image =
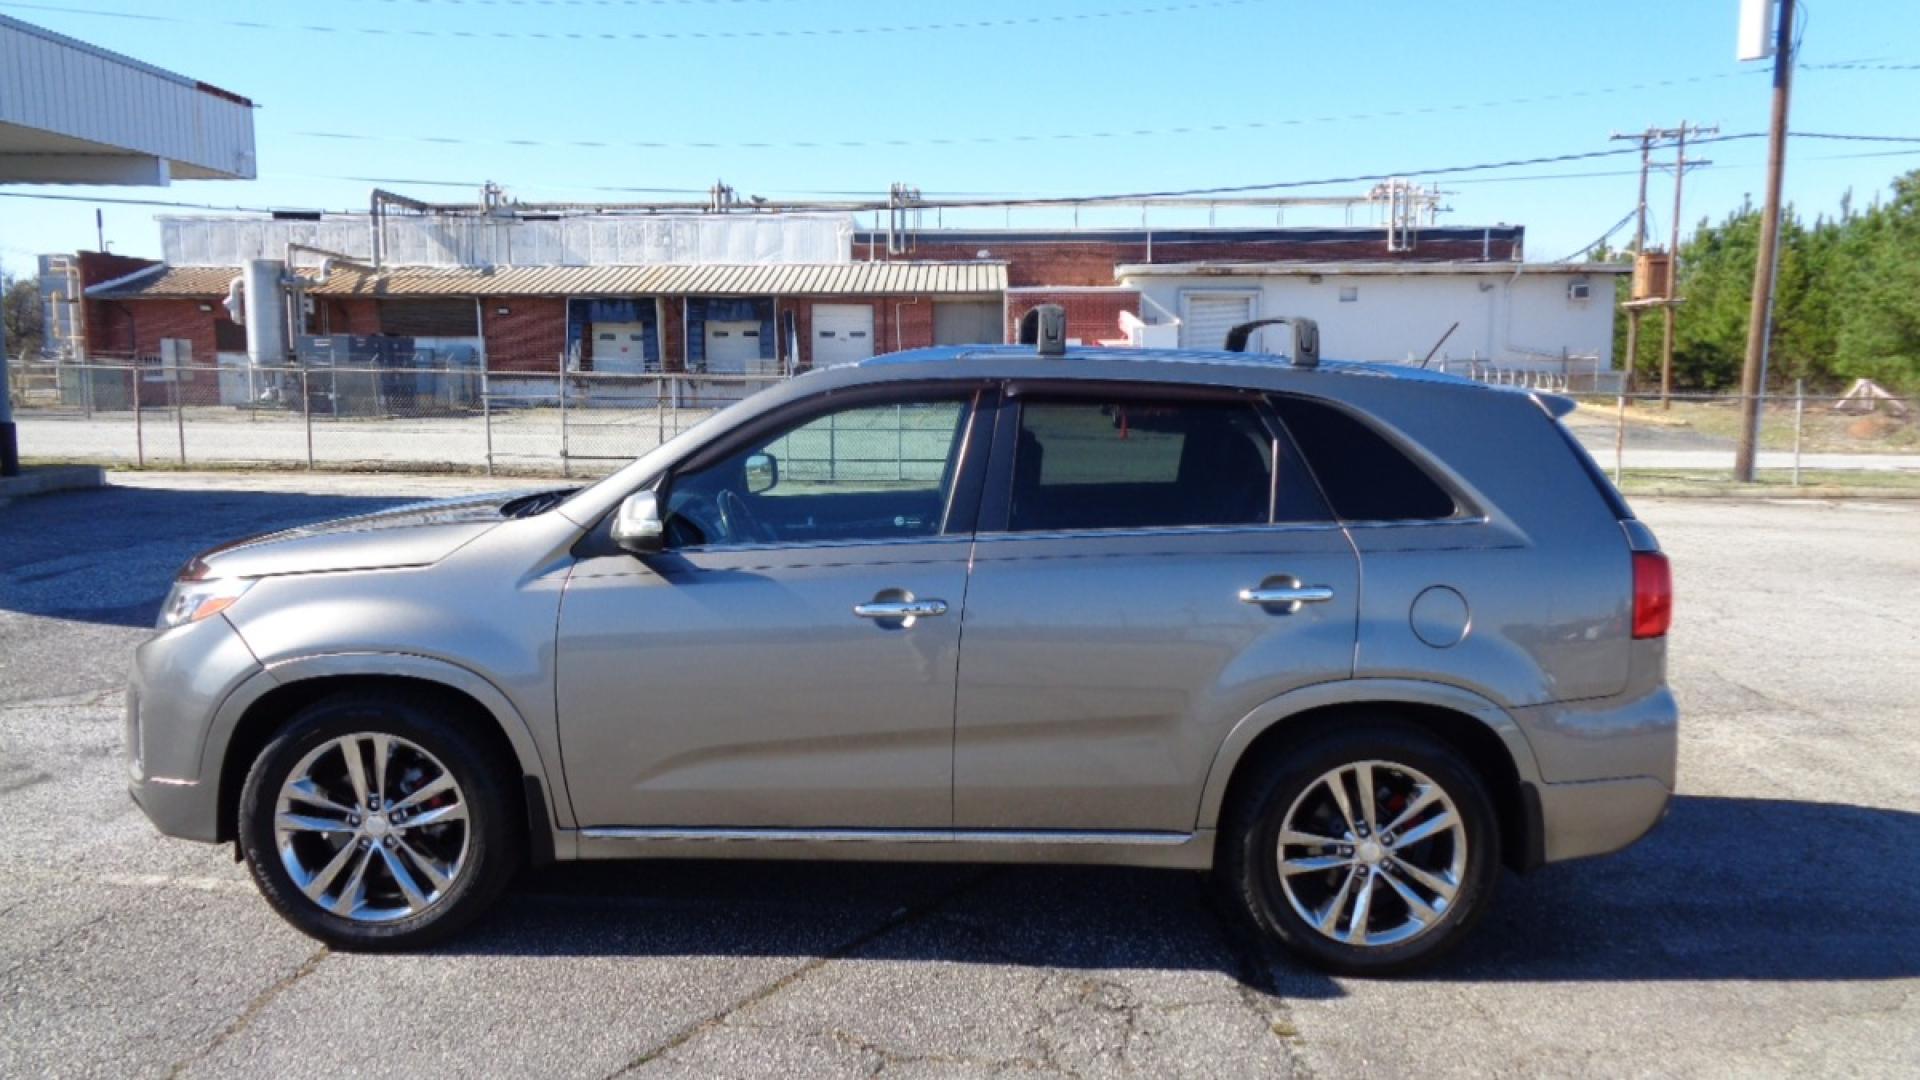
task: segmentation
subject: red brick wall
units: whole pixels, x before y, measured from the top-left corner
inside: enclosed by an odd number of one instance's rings
[[[1007,300],[1006,342],[1017,342],[1019,320],[1031,309],[1042,304],[1059,304],[1067,310],[1067,331],[1069,339],[1079,339],[1084,345],[1094,345],[1103,341],[1123,338],[1118,319],[1122,312],[1140,314],[1140,293],[1131,289],[1107,289],[1098,291],[1072,290],[1032,290],[1010,291]]]
[[[662,323],[660,332],[662,347],[662,367],[665,372],[685,371],[685,311],[683,299],[679,297],[665,297],[660,300]]]
[[[87,305],[87,357],[103,363],[127,363],[136,358],[158,358],[163,338],[185,339],[191,343],[193,367],[197,369],[193,377],[182,382],[180,401],[189,404],[218,403],[217,357],[215,322],[221,311],[202,312],[199,305],[216,303],[210,300],[170,299],[143,301],[90,301]],[[142,402],[153,406],[171,402],[165,383],[142,382]]]
[[[380,333],[378,302],[372,298],[323,299],[309,325],[315,333],[370,336]]]
[[[490,370],[554,373],[566,348],[567,311],[565,299],[542,297],[507,297],[481,299],[482,330]],[[503,307],[510,312],[504,316],[496,313]]]

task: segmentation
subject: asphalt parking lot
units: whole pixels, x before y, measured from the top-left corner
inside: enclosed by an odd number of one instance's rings
[[[1166,1075],[1796,1074],[1915,1075],[1920,1063],[1920,502],[1639,501],[1674,559],[1678,599],[1671,674],[1684,710],[1680,792],[1669,820],[1627,854],[1508,878],[1474,939],[1439,969],[1417,979],[1375,982],[1323,977],[1256,946],[1224,924],[1194,875],[1109,869],[675,863],[559,867],[524,877],[495,918],[429,955],[378,957],[331,954],[278,922],[225,850],[160,839],[125,797],[118,744],[123,672],[175,569],[195,550],[234,535],[485,486],[469,479],[140,476],[109,490],[0,506],[0,1075],[700,1075],[981,1074]]]

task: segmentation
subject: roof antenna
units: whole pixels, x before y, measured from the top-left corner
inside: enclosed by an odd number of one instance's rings
[[[1265,326],[1287,324],[1291,326],[1292,334],[1291,366],[1303,369],[1317,368],[1320,360],[1319,337],[1317,321],[1303,317],[1296,316],[1261,319],[1236,325],[1228,331],[1224,345],[1225,352],[1244,353],[1252,333]]]
[[[1018,344],[1035,345],[1039,356],[1061,356],[1065,354],[1066,340],[1066,311],[1063,306],[1054,304],[1043,304],[1028,310],[1021,318],[1019,326]]]

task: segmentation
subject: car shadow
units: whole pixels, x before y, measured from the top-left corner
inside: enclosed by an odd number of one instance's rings
[[[0,610],[121,627],[151,627],[174,576],[192,555],[225,540],[419,502],[418,498],[362,497],[295,493],[109,486],[101,489],[48,495],[17,501],[0,510]]]
[[[1262,989],[1299,997],[1339,996],[1339,984],[1248,938],[1224,913],[1201,875],[1125,868],[713,861],[653,861],[554,866],[525,874],[498,914],[442,949],[458,953],[559,956],[770,956],[863,958],[1076,968],[1215,970]],[[1653,835],[1619,856],[1554,865],[1525,876],[1504,875],[1492,908],[1463,945],[1418,981],[1755,980],[1780,981],[1887,979],[1920,977],[1920,815],[1887,809],[1781,800],[1682,796]]]

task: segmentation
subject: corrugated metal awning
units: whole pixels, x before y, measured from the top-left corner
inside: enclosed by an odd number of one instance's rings
[[[479,268],[396,268],[376,275],[337,267],[325,284],[313,284],[308,293],[323,297],[502,296],[896,296],[900,295],[983,296],[1002,294],[1008,286],[1005,262],[877,262],[833,264],[570,266]],[[223,295],[238,268],[171,268],[89,291],[96,298],[209,297]]]

